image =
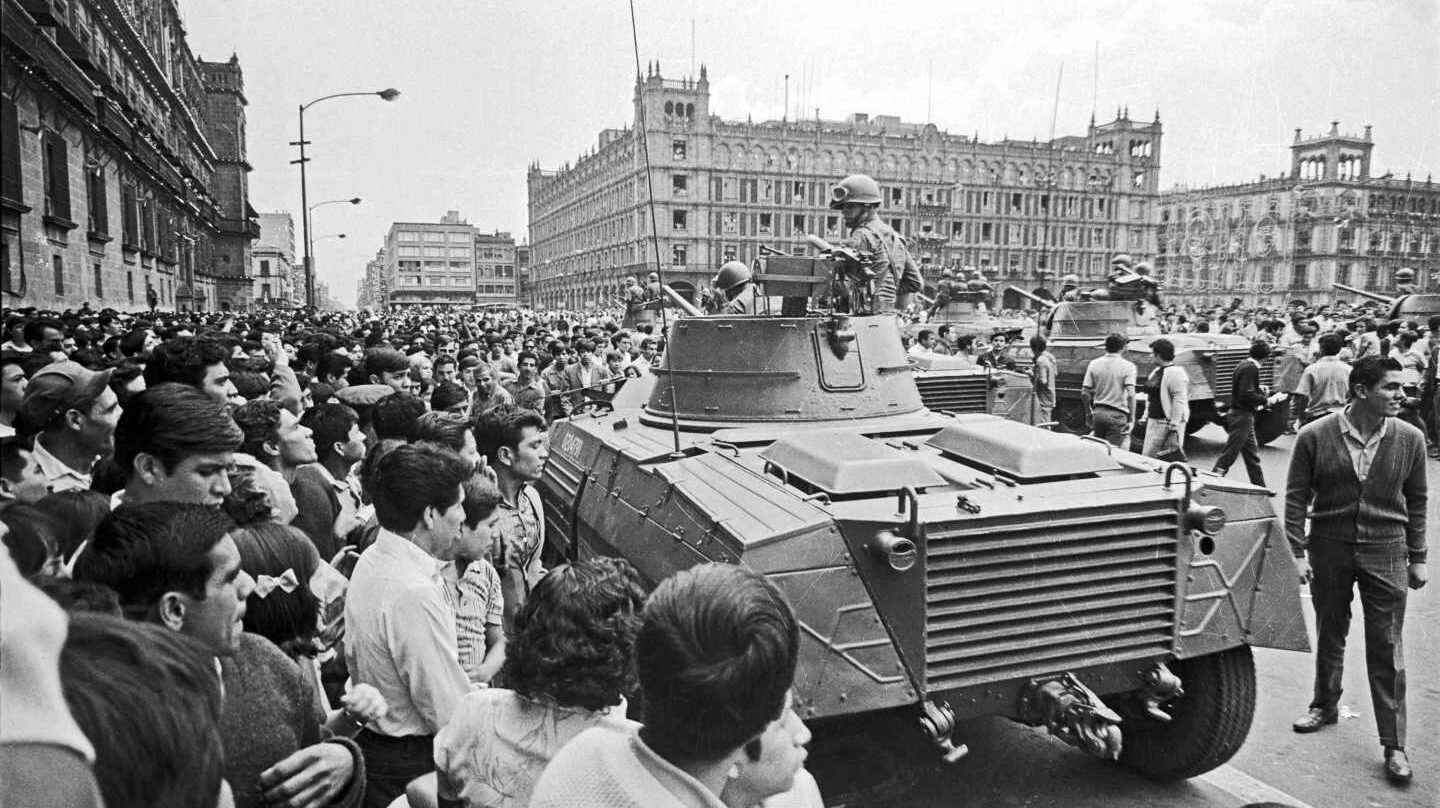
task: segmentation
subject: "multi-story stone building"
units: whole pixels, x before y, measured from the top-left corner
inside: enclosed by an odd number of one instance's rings
[[[1428,176],[1423,182],[1389,173],[1372,177],[1372,131],[1367,125],[1362,135],[1342,134],[1337,121],[1324,135],[1307,138],[1296,128],[1288,173],[1252,182],[1206,188],[1169,190],[1160,196],[1157,269],[1166,297],[1199,305],[1227,304],[1238,297],[1245,305],[1277,305],[1296,298],[1320,305],[1357,296],[1333,288],[1336,282],[1379,293],[1392,294],[1396,269],[1413,267],[1422,290],[1440,289],[1440,188]]]
[[[0,178],[0,288],[6,305],[64,309],[84,303],[130,310],[146,307],[147,290],[154,288],[161,308],[240,308],[249,302],[248,245],[257,228],[247,202],[243,78],[237,59],[209,64],[191,54],[175,0],[68,0],[0,0]]]
[[[842,238],[840,216],[827,208],[829,187],[848,173],[869,173],[883,186],[881,217],[906,236],[931,280],[946,266],[973,266],[987,269],[993,279],[1028,288],[1052,286],[1058,273],[1100,278],[1110,253],[1124,251],[1143,259],[1153,254],[1162,129],[1158,114],[1151,123],[1135,122],[1121,109],[1111,123],[1089,126],[1084,134],[1042,142],[1007,139],[990,144],[891,116],[856,114],[845,120],[728,121],[710,114],[708,74],[703,65],[698,79],[669,80],[653,64],[634,86],[635,128],[603,130],[596,148],[557,170],[529,168],[528,185],[531,254],[530,293],[539,306],[576,308],[617,303],[624,277],[662,268],[665,281],[688,296],[707,285],[719,265],[730,258],[750,261],[764,248],[804,250],[803,234]],[[653,184],[656,241],[652,239],[650,195]],[[652,172],[647,176],[642,143],[648,144]],[[1013,293],[1006,296],[1007,306],[1020,303]]]
[[[375,310],[383,310],[387,308],[388,286],[386,271],[386,254],[383,248],[376,252],[375,257],[367,263],[357,290],[357,307]]]
[[[447,211],[438,223],[398,222],[392,224],[386,238],[384,252],[388,285],[387,305],[391,309],[418,306],[469,306],[475,304],[476,274],[475,267],[477,232],[475,227],[462,219],[457,211]]]
[[[517,250],[515,242],[510,233],[497,231],[492,234],[477,233],[475,241],[476,281],[476,290],[475,302],[479,304],[515,304],[517,300]]]
[[[259,213],[260,237],[251,252],[252,275],[253,281],[252,298],[257,305],[290,307],[296,305],[295,288],[296,269],[295,260],[295,236],[293,219],[290,213]]]
[[[533,288],[530,283],[530,246],[523,242],[516,246],[516,302],[534,308]]]

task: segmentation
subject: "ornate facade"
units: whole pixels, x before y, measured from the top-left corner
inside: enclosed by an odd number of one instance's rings
[[[555,171],[531,165],[528,176],[531,267],[526,293],[537,305],[565,308],[617,305],[625,275],[643,276],[660,265],[666,282],[689,296],[708,284],[718,266],[730,258],[750,261],[765,247],[791,251],[805,250],[804,234],[842,237],[840,216],[827,208],[829,186],[850,172],[871,174],[885,193],[879,215],[906,237],[930,280],[950,265],[985,268],[993,280],[1029,288],[1052,286],[1059,273],[1101,278],[1109,254],[1123,250],[1141,259],[1153,255],[1162,130],[1158,114],[1151,123],[1135,122],[1121,109],[1111,123],[1089,126],[1085,134],[1043,142],[1006,139],[990,144],[891,116],[856,114],[845,120],[726,121],[710,114],[708,74],[702,65],[698,79],[667,80],[653,64],[634,86],[634,115],[639,127],[604,130],[595,149]],[[643,147],[647,143],[652,171],[647,178]],[[653,231],[648,199],[655,198]],[[1012,293],[1006,305],[1019,305]]]
[[[0,271],[5,305],[65,309],[84,303],[126,309],[145,308],[148,289],[154,288],[162,308],[229,308],[249,305],[249,241],[258,235],[245,181],[243,76],[237,59],[222,63],[205,63],[190,53],[175,0],[0,0],[0,73],[0,142],[4,143],[0,203]]]
[[[1297,298],[1316,305],[1357,297],[1332,286],[1339,283],[1383,294],[1393,294],[1396,269],[1415,268],[1419,286],[1426,291],[1440,290],[1440,185],[1392,175],[1372,176],[1371,155],[1374,145],[1369,125],[1361,135],[1342,134],[1336,122],[1327,133],[1310,139],[1295,131],[1289,171],[1275,178],[1228,186],[1166,191],[1160,198],[1157,270],[1166,298],[1202,305],[1227,304],[1237,297],[1247,305],[1278,305]]]

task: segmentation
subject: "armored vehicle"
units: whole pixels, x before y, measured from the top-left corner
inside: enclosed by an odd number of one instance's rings
[[[1031,297],[1049,309],[1041,323],[1040,333],[1047,338],[1057,366],[1055,419],[1060,429],[1076,433],[1085,432],[1085,415],[1080,393],[1088,362],[1105,354],[1104,341],[1113,332],[1130,338],[1125,356],[1137,365],[1137,379],[1141,386],[1155,365],[1149,344],[1162,335],[1151,304],[1145,300],[1097,299],[1052,303]],[[1250,341],[1242,336],[1228,334],[1172,333],[1163,335],[1175,345],[1175,363],[1185,369],[1189,378],[1190,410],[1187,432],[1192,434],[1211,422],[1225,426],[1235,368],[1249,356]],[[1283,434],[1289,419],[1288,404],[1281,404],[1260,414],[1255,425],[1257,441],[1264,446]],[[1263,385],[1274,384],[1275,358],[1262,362],[1260,377]],[[1143,391],[1137,391],[1136,440],[1142,437],[1144,405]]]
[[[929,409],[947,414],[989,413],[1033,425],[1038,419],[1030,376],[1019,371],[963,364],[950,356],[911,357],[911,366],[916,386],[924,405]]]
[[[1050,432],[988,414],[946,415],[923,407],[893,318],[799,306],[772,263],[758,279],[787,300],[784,316],[687,316],[671,323],[666,356],[645,401],[617,396],[614,409],[555,422],[541,485],[548,538],[569,558],[609,555],[628,558],[650,584],[705,561],[743,564],[764,574],[786,593],[802,626],[795,703],[821,738],[829,727],[901,719],[953,761],[967,752],[957,731],[967,719],[996,714],[1049,730],[1065,741],[1161,780],[1191,777],[1224,763],[1243,744],[1253,715],[1256,688],[1251,646],[1307,650],[1295,570],[1265,490],[1114,449],[1092,439]],[[824,275],[820,258],[808,269],[787,268],[806,279]]]
[[[1429,317],[1440,313],[1440,294],[1404,294],[1393,297],[1366,291],[1345,284],[1335,283],[1334,287],[1380,303],[1388,308],[1387,320],[1414,320],[1422,329],[1426,328]]]

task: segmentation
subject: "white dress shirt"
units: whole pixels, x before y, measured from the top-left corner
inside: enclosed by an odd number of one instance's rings
[[[350,674],[354,682],[370,684],[380,691],[390,708],[386,715],[370,724],[370,730],[387,736],[431,735],[446,725],[463,696],[473,689],[458,660],[455,613],[446,601],[441,570],[446,563],[436,559],[405,538],[382,528],[374,544],[361,555],[351,580],[345,608],[346,631],[345,654]]]

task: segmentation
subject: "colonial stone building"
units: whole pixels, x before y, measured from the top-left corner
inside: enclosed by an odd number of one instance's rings
[[[1423,181],[1390,173],[1372,176],[1372,127],[1366,126],[1362,134],[1342,134],[1336,122],[1326,134],[1307,138],[1296,128],[1288,171],[1275,177],[1242,184],[1166,191],[1160,197],[1157,269],[1166,298],[1202,305],[1227,304],[1238,297],[1245,305],[1278,305],[1298,298],[1317,305],[1357,296],[1334,288],[1335,282],[1384,294],[1393,294],[1395,272],[1402,267],[1414,268],[1422,290],[1440,290],[1440,188],[1428,177]]]
[[[805,233],[842,238],[840,216],[827,208],[829,186],[849,173],[867,173],[881,184],[884,198],[879,215],[904,235],[932,281],[944,267],[971,266],[985,269],[993,280],[1029,288],[1051,287],[1060,273],[1099,279],[1111,253],[1125,251],[1141,259],[1153,255],[1162,130],[1158,112],[1152,122],[1136,122],[1122,109],[1109,124],[1090,124],[1085,133],[1044,142],[1005,139],[992,144],[886,115],[853,114],[845,120],[728,121],[710,114],[708,74],[702,65],[698,79],[665,79],[655,64],[635,81],[634,112],[654,169],[648,177],[636,127],[601,131],[597,148],[554,171],[532,165],[527,176],[532,264],[526,292],[538,305],[571,308],[617,304],[625,276],[662,269],[667,283],[693,298],[726,259],[753,260],[764,246],[789,251],[803,250]],[[658,257],[647,202],[653,188]],[[1006,305],[1019,305],[1018,294],[1006,295]]]
[[[175,0],[68,0],[0,0],[0,179],[0,287],[5,305],[64,309],[85,303],[128,310],[146,307],[147,290],[154,289],[161,308],[236,308],[249,305],[249,243],[259,232],[247,199],[243,77],[237,58],[222,63],[205,63],[190,52]]]
[[[382,248],[376,252],[375,257],[367,263],[363,275],[358,284],[357,293],[357,307],[378,310],[385,310],[388,293],[388,281],[386,273],[386,251]]]

